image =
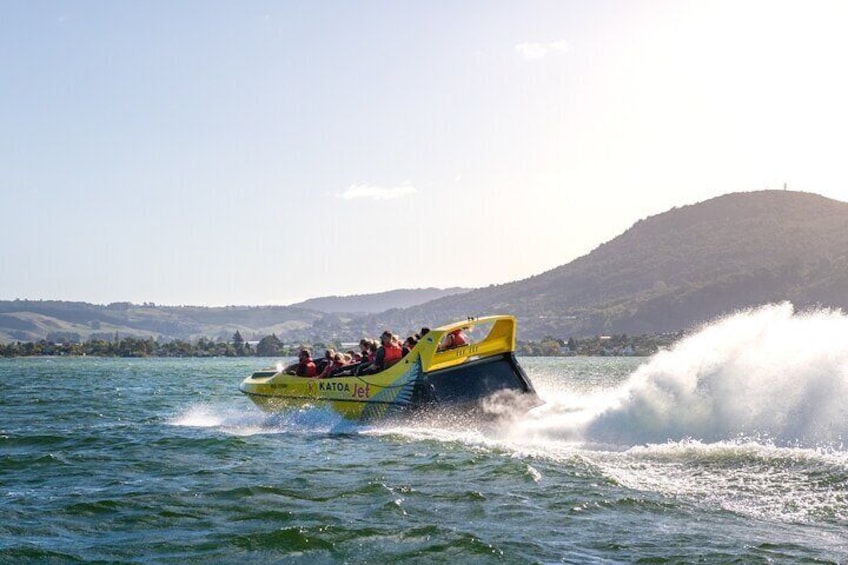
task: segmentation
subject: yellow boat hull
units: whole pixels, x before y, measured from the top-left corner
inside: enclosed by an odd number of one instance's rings
[[[406,356],[393,366],[377,374],[338,377],[322,379],[301,377],[274,370],[259,371],[244,379],[239,388],[259,407],[268,412],[288,410],[310,405],[326,406],[348,419],[357,420],[379,419],[412,409],[427,407],[471,406],[489,395],[505,390],[535,397],[534,389],[514,357],[516,322],[512,316],[492,316],[446,325],[431,331]],[[444,337],[456,329],[471,330],[475,328],[485,328],[485,337],[461,347],[446,350],[442,349]]]

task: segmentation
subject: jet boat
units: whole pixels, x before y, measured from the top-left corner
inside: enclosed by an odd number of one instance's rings
[[[464,413],[480,409],[482,401],[493,396],[511,399],[513,403],[529,408],[540,403],[531,382],[515,357],[517,320],[512,316],[500,315],[468,319],[439,327],[422,336],[417,345],[395,364],[378,373],[318,378],[304,377],[288,374],[281,368],[257,371],[243,380],[239,389],[264,411],[273,412],[309,406],[326,406],[348,419],[368,421],[417,410],[452,410]],[[458,330],[462,331],[465,343],[458,347],[447,347]]]

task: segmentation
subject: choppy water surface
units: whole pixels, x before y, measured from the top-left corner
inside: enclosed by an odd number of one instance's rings
[[[0,360],[0,562],[204,563],[221,562],[301,563],[470,562],[555,563],[848,563],[848,394],[848,318],[838,313],[793,314],[789,306],[774,306],[718,321],[653,359],[521,359],[546,405],[493,426],[471,429],[436,420],[413,426],[365,426],[347,423],[319,409],[265,416],[237,392],[238,382],[262,361],[225,359],[148,360],[48,358]]]

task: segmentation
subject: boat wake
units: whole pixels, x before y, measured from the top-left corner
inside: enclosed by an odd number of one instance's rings
[[[241,436],[249,436],[261,434],[286,433],[324,434],[331,433],[349,433],[357,429],[357,425],[346,420],[331,410],[317,407],[305,407],[301,409],[269,414],[259,411],[252,407],[238,408],[228,405],[215,405],[204,403],[191,406],[168,420],[169,425],[197,428],[212,428],[227,434]]]
[[[819,448],[842,450],[848,437],[848,316],[839,311],[823,310],[796,314],[791,304],[785,303],[736,313],[706,326],[678,343],[672,350],[659,353],[635,371],[627,381],[616,390],[589,395],[556,394],[509,430],[513,438],[570,440],[589,446],[628,448],[633,446],[690,440],[708,443],[749,441],[776,446]]]
[[[537,387],[546,403],[520,416],[513,415],[496,428],[418,427],[394,431],[414,440],[442,440],[505,451],[552,465],[533,463],[542,484],[551,470],[578,460],[610,484],[757,518],[789,523],[848,524],[848,507],[843,490],[848,478],[848,316],[840,312],[825,310],[797,314],[789,303],[740,312],[711,323],[643,364],[620,386],[580,393],[573,390],[578,384],[559,375],[556,383],[546,380]]]

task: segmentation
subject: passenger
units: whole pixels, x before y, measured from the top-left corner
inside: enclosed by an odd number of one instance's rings
[[[373,362],[375,353],[377,348],[372,339],[362,338],[359,343],[361,353],[362,361],[370,363]]]
[[[335,377],[359,375],[359,371],[363,365],[361,361],[361,357],[359,353],[356,353],[352,356],[345,354],[343,359],[344,365],[334,369],[331,376]]]
[[[323,376],[325,371],[332,365],[335,354],[335,349],[330,348],[325,350],[325,354],[323,358],[317,361],[316,362],[316,371],[319,375]]]
[[[396,337],[390,331],[386,330],[381,335],[381,345],[376,351],[375,358],[373,362],[361,369],[360,373],[365,374],[380,372],[390,367],[402,358],[402,348]]]
[[[387,330],[381,335],[381,347],[377,350],[375,362],[378,366],[380,371],[385,370],[401,359],[402,355],[402,348],[397,337]]]
[[[403,347],[403,356],[405,356],[414,348],[417,343],[417,341],[414,336],[410,336],[406,338]]]
[[[462,332],[461,327],[448,333],[443,340],[443,342],[439,345],[438,350],[442,351],[450,349],[461,347],[468,344],[468,341]]]
[[[322,368],[319,372],[319,378],[325,378],[329,377],[331,372],[336,368],[335,361],[339,354],[332,349],[328,349],[325,353],[325,361]]]
[[[321,378],[326,378],[334,376],[338,376],[339,372],[340,374],[348,364],[345,357],[345,354],[341,353],[335,353],[332,364],[328,366],[327,370],[325,370],[325,374],[322,374]]]
[[[378,343],[374,340],[370,340],[368,346],[367,361],[370,363],[374,363],[376,359],[376,355],[379,348]]]
[[[291,365],[285,369],[285,374],[295,375],[303,377],[315,377],[317,373],[315,364],[311,357],[311,353],[306,349],[302,349],[299,354],[298,358],[298,362]]]
[[[422,327],[418,334],[417,335],[418,340],[422,339],[426,334],[430,332],[430,329],[427,327]]]

